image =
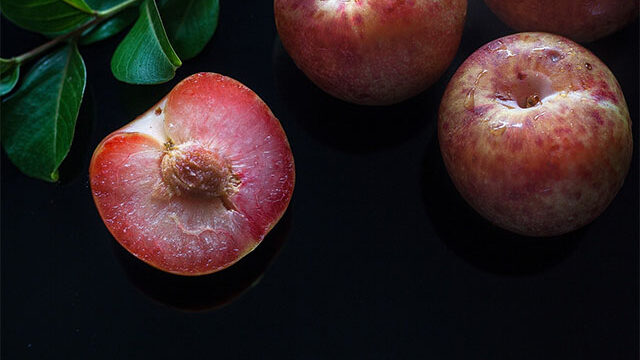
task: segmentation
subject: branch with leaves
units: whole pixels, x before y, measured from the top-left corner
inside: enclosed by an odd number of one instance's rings
[[[86,68],[78,47],[106,39],[134,24],[116,49],[111,60],[111,71],[118,80],[133,84],[157,84],[171,80],[183,61],[199,54],[213,35],[217,26],[219,7],[217,0],[0,0],[0,12],[19,27],[46,35],[50,40],[30,51],[8,59],[0,58],[0,96],[4,97],[0,109],[2,144],[10,160],[26,175],[48,181],[58,181],[58,168],[68,153],[73,139],[75,126],[86,84]],[[30,69],[23,80],[19,81],[21,67],[26,63],[42,56]],[[19,82],[21,86],[12,91]]]

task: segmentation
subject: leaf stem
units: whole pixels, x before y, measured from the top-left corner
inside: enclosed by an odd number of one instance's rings
[[[115,15],[126,8],[139,2],[142,0],[128,0],[104,11],[96,12],[93,18],[84,24],[67,33],[61,35],[33,49],[18,56],[8,59],[10,61],[15,61],[16,64],[21,64],[37,56],[58,44],[69,39],[77,37],[81,35],[88,29]]]

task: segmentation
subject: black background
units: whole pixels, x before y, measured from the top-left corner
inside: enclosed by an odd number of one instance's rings
[[[276,32],[271,1],[222,1],[219,27],[211,42],[197,58],[185,62],[171,82],[155,86],[132,86],[115,81],[109,70],[110,58],[121,36],[80,49],[88,68],[88,82],[71,153],[61,168],[61,183],[51,184],[25,177],[2,155],[2,352],[3,359],[238,358],[324,359],[329,358],[529,359],[635,359],[638,353],[638,207],[638,42],[638,22],[609,37],[586,45],[612,69],[622,86],[632,115],[635,148],[632,166],[624,186],[610,207],[593,224],[566,236],[550,239],[526,239],[496,229],[473,212],[456,193],[444,168],[437,143],[435,123],[438,105],[446,83],[460,63],[482,44],[511,32],[478,0],[470,1],[462,42],[456,58],[438,83],[417,97],[396,106],[377,108],[348,105],[323,94],[300,73],[283,49]],[[157,273],[122,250],[105,228],[93,204],[88,183],[88,165],[92,151],[104,136],[135,118],[167,93],[178,81],[197,71],[219,72],[243,82],[262,97],[282,123],[288,135],[296,161],[297,181],[292,203],[283,220],[256,251],[228,270],[203,278],[183,278]],[[18,29],[2,19],[2,57],[11,57],[43,43],[44,37]]]

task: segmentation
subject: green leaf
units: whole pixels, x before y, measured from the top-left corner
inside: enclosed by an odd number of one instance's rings
[[[0,59],[0,96],[3,96],[8,93],[13,89],[17,82],[19,77],[19,73],[20,65],[14,60]]]
[[[138,12],[136,8],[131,8],[125,10],[113,17],[105,21],[90,29],[84,34],[80,40],[80,44],[85,45],[90,44],[110,37],[118,33],[134,22],[137,18]]]
[[[88,21],[92,18],[93,12],[83,0],[0,0],[0,5],[2,13],[10,20],[19,26],[29,30],[44,33],[61,33],[74,28]]]
[[[95,10],[102,11],[109,9],[126,1],[128,0],[85,0],[88,5],[93,9]]]
[[[61,0],[64,2],[82,11],[86,12],[91,13],[92,9],[92,8],[88,6],[86,2],[83,0]]]
[[[112,72],[117,79],[127,83],[140,84],[155,84],[165,82],[175,77],[175,70],[182,64],[168,40],[155,2],[151,0],[145,0],[140,7],[140,16],[130,31],[118,46],[112,58],[111,65]]]
[[[8,98],[4,100],[0,109],[1,115],[2,144],[10,160],[24,173],[30,176],[48,181],[55,181],[59,178],[57,169],[68,153],[72,142],[75,126],[86,83],[86,68],[75,43],[71,43],[43,58],[33,66],[16,92]]]
[[[219,5],[219,0],[160,0],[158,5],[166,30],[169,39],[175,50],[181,59],[186,60],[194,57],[201,52],[205,45],[209,42],[215,31],[218,23]]]

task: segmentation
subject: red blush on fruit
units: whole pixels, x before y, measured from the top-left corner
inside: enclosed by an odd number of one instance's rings
[[[255,248],[279,220],[288,206],[293,191],[295,175],[294,161],[287,138],[279,122],[264,102],[251,90],[234,79],[214,73],[198,73],[187,78],[178,84],[155,106],[129,124],[107,136],[96,148],[90,164],[90,180],[94,201],[105,224],[117,241],[133,255],[160,270],[181,275],[200,275],[212,273],[229,267]]]

